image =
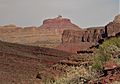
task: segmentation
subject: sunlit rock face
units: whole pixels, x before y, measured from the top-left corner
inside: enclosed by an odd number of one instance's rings
[[[43,29],[48,29],[54,31],[58,34],[62,34],[64,30],[69,30],[67,29],[72,30],[80,30],[80,27],[79,27],[71,22],[71,20],[67,18],[63,18],[63,17],[59,15],[58,17],[52,19],[48,19],[44,20],[42,25],[39,27]]]
[[[62,43],[74,43],[87,42],[96,42],[103,38],[104,38],[104,32],[105,34],[104,27],[93,27],[95,28],[90,28],[81,30],[77,31],[79,30],[75,31],[77,30],[65,30],[62,35]]]
[[[120,15],[117,15],[117,17],[116,15],[113,21],[114,22],[110,22],[107,26],[106,24],[105,31],[108,37],[114,36],[119,33],[120,33]]]
[[[113,22],[118,23],[120,23],[120,14],[116,16],[115,17]]]

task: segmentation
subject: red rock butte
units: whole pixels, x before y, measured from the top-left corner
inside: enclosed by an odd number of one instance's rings
[[[57,29],[55,28],[59,29],[57,28],[62,29],[76,29],[74,30],[79,29],[80,29],[77,25],[73,24],[70,19],[64,18],[63,17],[59,15],[58,17],[51,19],[47,19],[43,21],[43,25],[39,27],[42,28],[54,28]]]

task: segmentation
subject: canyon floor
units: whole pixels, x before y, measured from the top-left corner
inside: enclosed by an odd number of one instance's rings
[[[39,72],[39,71],[43,71],[48,69],[54,64],[59,62],[60,60],[65,59],[71,55],[71,54],[65,52],[52,49],[37,47],[32,46],[28,46],[17,44],[15,44],[3,42],[0,41],[0,83],[3,84],[19,84],[17,83],[24,84],[29,84],[29,82],[33,84],[34,84],[34,80],[35,82],[39,81],[38,84],[40,84],[40,79],[37,79],[36,77]]]

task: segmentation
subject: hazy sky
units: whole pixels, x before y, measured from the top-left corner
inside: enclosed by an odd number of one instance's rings
[[[113,17],[119,13],[119,0],[0,0],[0,25],[9,24],[15,24],[19,26],[31,26],[31,25],[35,26],[39,26],[41,25],[43,20],[47,18],[53,18],[59,15],[61,15],[64,17],[66,17],[72,20],[72,22],[73,22],[81,27],[85,27],[96,26],[104,25],[106,24],[113,19]]]

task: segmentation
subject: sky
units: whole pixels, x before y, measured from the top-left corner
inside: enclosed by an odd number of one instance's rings
[[[62,15],[63,17],[71,19],[72,22],[79,26],[83,28],[86,27],[100,26],[105,25],[109,22],[113,20],[114,16],[115,16],[119,13],[120,9],[119,3],[120,4],[119,0],[0,0],[0,25],[13,24],[15,24],[19,26],[38,26],[42,25],[43,20],[50,18],[54,18],[58,16],[58,15]]]

